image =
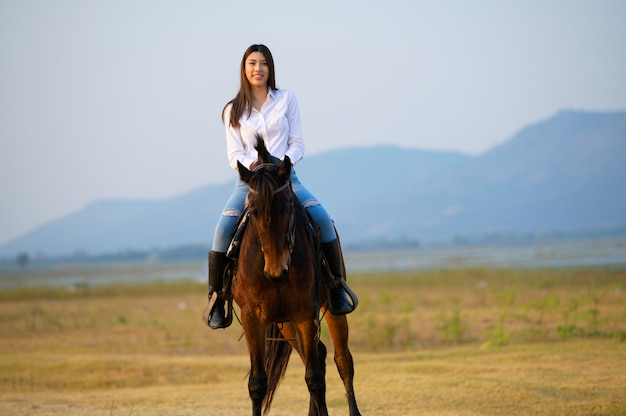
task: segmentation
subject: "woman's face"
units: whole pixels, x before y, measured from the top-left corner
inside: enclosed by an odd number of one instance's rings
[[[269,74],[269,65],[262,52],[253,52],[245,59],[245,75],[252,87],[267,87]]]

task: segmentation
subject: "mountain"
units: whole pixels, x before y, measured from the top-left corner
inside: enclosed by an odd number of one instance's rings
[[[560,113],[548,120],[525,128],[510,140],[429,183],[416,184],[414,192],[405,195],[399,202],[402,206],[418,206],[422,200],[431,204],[422,204],[415,215],[398,218],[397,225],[404,221],[404,227],[421,230],[421,236],[446,236],[452,233],[470,235],[502,233],[536,233],[618,229],[626,224],[626,113],[588,113],[569,111]]]
[[[305,158],[295,167],[299,178],[321,201],[334,218],[344,243],[353,245],[385,241],[457,242],[561,234],[626,232],[626,112],[603,113],[564,111],[547,120],[526,127],[505,143],[475,157],[463,153],[409,149],[390,146],[342,149]],[[96,201],[78,212],[43,225],[31,232],[0,247],[0,256],[12,256],[21,252],[51,256],[71,254],[79,250],[91,254],[133,249],[165,248],[195,243],[208,245],[212,238],[214,225],[234,185],[229,183],[210,185],[167,200],[106,200]]]
[[[13,255],[19,252],[26,252],[38,255],[53,256],[72,254],[76,252],[82,252],[90,254],[142,249],[165,248],[201,242],[210,242],[213,234],[213,224],[232,190],[233,184],[222,184],[201,188],[170,199],[162,200],[98,200],[75,213],[43,225],[22,237],[12,241],[0,248],[0,255]]]

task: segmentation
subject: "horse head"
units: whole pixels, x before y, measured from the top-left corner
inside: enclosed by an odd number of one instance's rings
[[[251,170],[238,162],[238,169],[241,180],[249,185],[248,206],[250,214],[250,224],[256,231],[264,259],[264,275],[271,279],[279,279],[287,273],[289,266],[294,239],[294,196],[292,192],[290,177],[291,171],[291,161],[287,155],[282,161],[272,156],[267,149],[263,139],[257,135],[257,141],[255,148],[258,154],[258,158]]]

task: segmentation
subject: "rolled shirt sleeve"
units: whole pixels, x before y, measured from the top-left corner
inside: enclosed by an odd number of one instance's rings
[[[289,124],[288,149],[285,153],[290,159],[293,165],[294,165],[303,158],[305,150],[305,146],[302,134],[300,112],[297,101],[294,95],[290,93],[289,98],[290,96],[288,108],[287,117]]]

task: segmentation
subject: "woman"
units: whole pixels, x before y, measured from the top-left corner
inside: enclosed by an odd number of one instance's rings
[[[251,169],[257,158],[255,147],[257,134],[262,135],[269,153],[282,160],[287,154],[294,165],[303,157],[305,147],[302,136],[299,108],[294,95],[289,91],[276,89],[274,63],[270,50],[264,45],[257,44],[249,47],[243,56],[240,69],[240,89],[235,98],[226,104],[222,112],[222,119],[226,127],[227,153],[231,167],[236,170],[238,161]],[[334,283],[342,279],[342,267],[340,246],[332,220],[327,212],[319,202],[300,182],[292,169],[291,181],[294,192],[306,208],[320,229],[322,248],[334,278],[326,283],[330,289],[329,308],[333,314],[349,314],[354,308],[347,293],[341,284]],[[237,221],[243,210],[248,188],[247,184],[238,179],[233,193],[225,206],[217,225],[209,258],[209,272],[208,283],[210,299],[213,292],[222,290],[224,269],[228,263],[226,253]],[[214,309],[210,312],[207,324],[214,329],[228,326],[225,319],[224,300],[217,298]]]

